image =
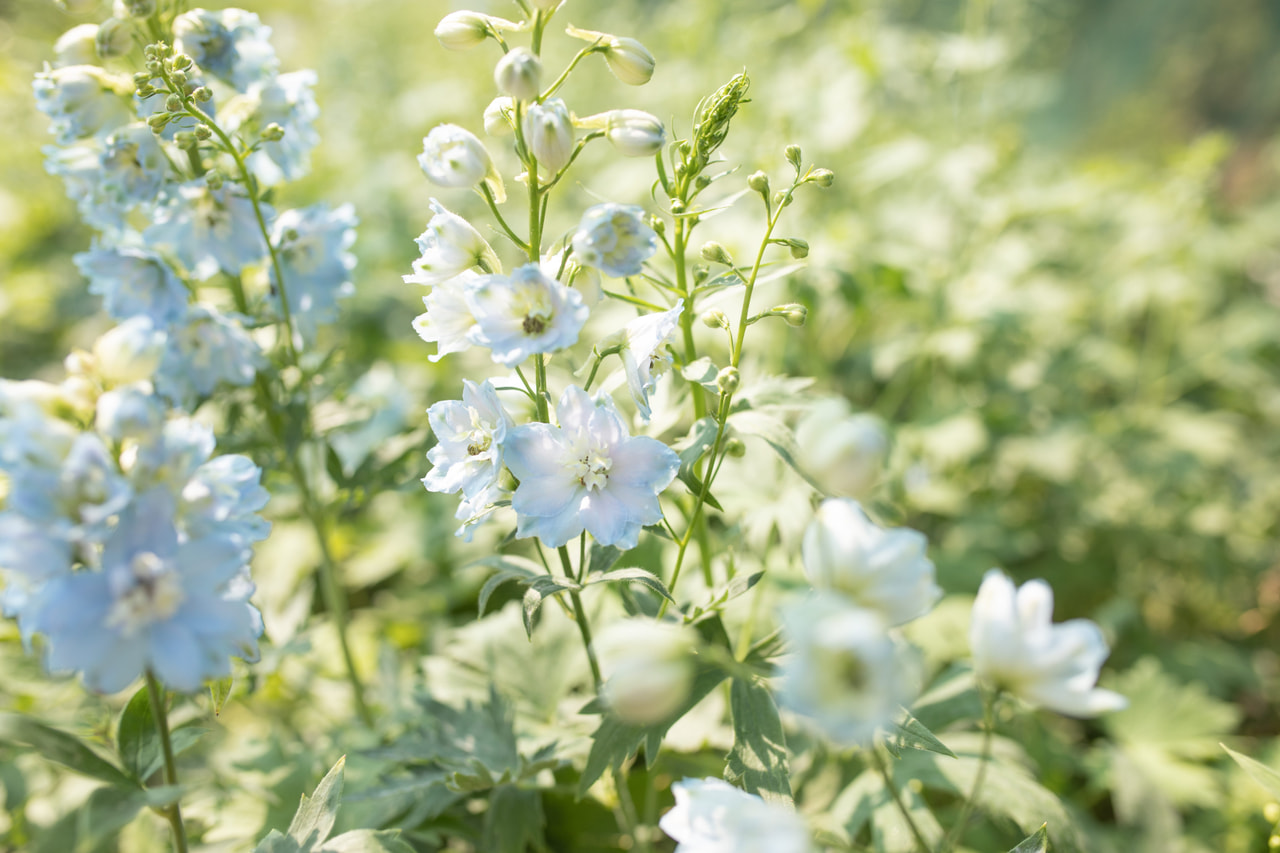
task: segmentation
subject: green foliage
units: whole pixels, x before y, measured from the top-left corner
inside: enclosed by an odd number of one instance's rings
[[[767,801],[791,804],[792,796],[785,734],[773,696],[765,686],[753,679],[735,678],[731,684],[730,710],[733,722],[734,745],[727,758],[725,778]]]

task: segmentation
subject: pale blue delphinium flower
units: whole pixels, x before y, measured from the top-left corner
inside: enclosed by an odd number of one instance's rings
[[[173,271],[160,256],[146,249],[131,247],[94,248],[73,257],[80,272],[90,279],[89,292],[102,296],[104,310],[115,319],[124,320],[139,315],[147,316],[161,326],[167,326],[184,315],[191,295]]]
[[[498,502],[509,498],[511,493],[499,484],[495,483],[473,497],[462,499],[455,514],[455,519],[462,521],[462,525],[455,531],[455,535],[468,543],[472,541],[475,530],[487,520],[495,509]]]
[[[36,74],[33,85],[37,108],[51,119],[50,129],[59,144],[66,145],[74,141],[110,130],[131,120],[125,97],[134,91],[134,84],[129,77],[110,73],[94,65],[75,65],[56,68],[46,68]]]
[[[79,672],[88,688],[105,693],[118,692],[149,670],[171,689],[188,694],[201,688],[206,681],[230,675],[229,655],[255,659],[262,626],[260,614],[246,601],[253,588],[243,580],[251,553],[236,536],[218,534],[196,539],[181,538],[174,523],[174,500],[164,489],[155,489],[142,495],[124,512],[103,550],[100,571],[85,571],[53,578],[34,594],[26,609],[30,628],[44,636],[49,670]]]
[[[177,512],[179,525],[190,539],[199,539],[218,534],[235,536],[246,542],[256,542],[267,538],[271,524],[256,514],[268,503],[270,495],[260,484],[262,471],[250,458],[240,455],[228,454],[215,457],[199,467],[181,491]]]
[[[578,386],[568,386],[557,405],[558,427],[543,423],[521,425],[509,431],[504,452],[507,466],[520,482],[511,500],[518,516],[518,536],[537,536],[550,547],[562,546],[585,530],[601,544],[626,549],[636,548],[641,527],[663,519],[658,496],[675,478],[680,465],[677,454],[655,438],[631,437],[610,396],[601,393],[594,400]]]
[[[0,512],[0,577],[3,581],[3,589],[0,593],[0,611],[4,616],[18,618],[25,641],[31,634],[25,623],[24,614],[33,592],[39,590],[49,579],[71,573],[73,565],[73,543],[70,523],[65,521],[54,523],[43,520],[34,520],[14,511]]]
[[[36,380],[14,381],[0,378],[0,471],[11,472],[23,466],[55,467],[65,458],[80,431],[51,412],[70,407],[58,386]]]
[[[525,264],[508,275],[485,275],[466,292],[467,303],[476,324],[468,334],[472,343],[490,348],[494,361],[513,368],[535,353],[549,353],[574,345],[589,313],[580,293],[565,286],[550,276],[538,264]]]
[[[120,386],[104,393],[98,398],[95,416],[95,429],[104,436],[118,442],[128,439],[144,441],[160,433],[164,426],[166,414],[164,402],[156,395],[150,382],[140,382]]]
[[[193,303],[181,323],[176,323],[170,328],[168,345],[154,379],[157,391],[180,408],[187,410],[221,384],[244,386],[251,383],[264,360],[260,349],[242,325],[243,318],[238,315],[222,313],[207,305]]]
[[[158,431],[139,439],[137,448],[126,471],[137,493],[144,493],[159,485],[165,487],[175,498],[180,495],[200,467],[210,460],[216,446],[213,431],[206,425],[185,416],[167,419]]]
[[[303,177],[310,168],[310,153],[319,143],[319,136],[313,125],[320,112],[313,91],[317,79],[314,71],[304,70],[278,75],[251,85],[246,93],[229,101],[218,116],[226,131],[238,133],[243,139],[258,139],[269,125],[276,124],[284,132],[281,138],[263,140],[247,158],[248,165],[260,183],[269,186]]]
[[[681,299],[673,308],[665,312],[643,315],[629,323],[621,333],[625,343],[620,353],[631,394],[641,416],[647,422],[652,415],[648,395],[656,390],[657,380],[673,365],[673,358],[666,346],[678,326],[684,303]]]
[[[319,326],[333,321],[337,315],[337,300],[355,293],[351,275],[357,260],[348,250],[355,241],[357,221],[352,204],[345,204],[331,211],[325,203],[301,209],[288,210],[278,216],[272,228],[272,240],[282,269],[294,330],[305,341],[313,340]],[[272,284],[276,286],[275,269],[270,269]]]
[[[95,343],[92,350],[95,377],[106,387],[110,387],[151,380],[162,359],[168,340],[168,334],[164,328],[159,328],[153,320],[145,315],[139,315],[123,321],[117,326],[103,334]]]
[[[449,353],[462,351],[472,346],[472,331],[477,326],[468,301],[468,292],[479,284],[482,277],[474,272],[465,271],[453,278],[436,284],[423,301],[427,310],[413,320],[413,328],[424,341],[437,344],[437,353],[427,357],[435,363]]]
[[[494,251],[475,228],[464,219],[448,210],[433,197],[429,204],[434,214],[425,231],[415,240],[421,254],[413,263],[413,273],[402,277],[405,282],[433,286],[438,285],[462,273],[478,266],[486,273],[500,273],[502,269]]]
[[[147,244],[171,250],[197,279],[204,280],[221,270],[231,275],[239,275],[244,267],[260,263],[268,256],[267,248],[258,225],[252,202],[240,186],[228,182],[218,189],[212,189],[202,180],[194,180],[167,191],[155,212],[155,223],[143,233]],[[272,208],[263,205],[263,214],[269,223],[275,217]]]
[[[465,497],[474,498],[497,482],[503,468],[503,447],[507,434],[514,425],[502,404],[492,383],[488,380],[479,385],[464,378],[463,399],[437,402],[428,409],[428,421],[438,443],[426,454],[433,467],[422,481],[428,491],[445,493],[462,492]]]
[[[198,68],[241,92],[246,92],[253,84],[273,77],[278,69],[278,60],[270,41],[271,29],[261,23],[257,15],[240,9],[231,8],[214,11],[198,9],[187,12],[174,19],[175,52],[189,55]]]
[[[63,179],[70,197],[75,200],[87,223],[102,231],[120,231],[124,226],[127,212],[155,202],[170,166],[152,131],[145,124],[134,123],[114,131],[102,141],[92,140],[65,148],[45,147],[46,171]]]
[[[100,544],[105,540],[110,521],[132,500],[133,490],[100,437],[93,433],[81,433],[72,444],[65,458],[56,466],[24,466],[10,473],[9,493],[6,499],[7,508],[31,520],[66,530],[69,538],[76,544]]]
[[[605,203],[588,209],[572,239],[574,255],[579,263],[599,270],[610,277],[619,278],[636,275],[641,272],[643,263],[658,250],[658,236],[648,224],[643,209],[637,206]]]

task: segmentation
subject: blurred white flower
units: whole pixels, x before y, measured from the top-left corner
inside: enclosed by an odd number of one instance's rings
[[[467,220],[448,210],[433,197],[430,206],[434,214],[423,233],[415,240],[422,254],[413,263],[413,274],[402,276],[405,282],[426,285],[437,285],[479,265],[487,272],[501,272],[501,265],[493,249]]]
[[[643,111],[631,109],[612,110],[606,114],[605,128],[607,140],[621,153],[627,156],[638,157],[652,156],[660,151],[665,143],[666,139],[664,126],[656,116]]]
[[[492,31],[506,31],[518,29],[520,25],[505,19],[476,12],[463,10],[453,12],[445,16],[436,27],[434,33],[443,46],[448,49],[457,51],[469,49],[483,43]]]
[[[574,126],[568,109],[562,99],[552,98],[541,104],[530,103],[524,115],[523,130],[525,141],[534,157],[547,172],[553,175],[568,164],[574,149]]]
[[[623,332],[625,345],[620,354],[622,359],[629,389],[643,419],[647,421],[652,416],[648,395],[656,390],[657,380],[669,369],[673,362],[672,356],[666,349],[666,344],[675,333],[683,307],[683,300],[679,300],[673,308],[665,312],[643,315],[627,324]]]
[[[510,135],[514,132],[514,116],[515,104],[513,99],[509,96],[500,96],[492,100],[484,112],[483,119],[485,130],[489,135],[498,137]]]
[[[872,522],[857,502],[849,499],[830,499],[823,502],[805,533],[802,552],[805,572],[816,588],[840,592],[859,605],[878,612],[892,625],[899,625],[927,614],[943,593],[935,582],[935,567],[926,555],[927,539],[917,531],[905,528],[883,529]]]
[[[165,351],[167,336],[164,330],[157,327],[151,318],[145,315],[138,315],[122,322],[107,332],[94,343],[93,352],[98,375],[107,387],[151,379],[160,364]]]
[[[1052,624],[1053,596],[1051,587],[1042,580],[1029,581],[1018,588],[1003,572],[993,569],[986,574],[973,607],[970,637],[975,673],[983,680],[1014,695],[1032,705],[1076,717],[1090,717],[1127,707],[1127,700],[1118,693],[1095,687],[1100,667],[1110,652],[1100,628],[1091,620],[1075,619],[1056,625]]]
[[[854,498],[864,497],[878,480],[888,449],[888,437],[881,422],[870,414],[850,414],[849,404],[841,398],[832,398],[816,403],[798,425],[796,435],[800,465],[826,494]]]
[[[678,842],[676,853],[807,853],[812,849],[808,829],[802,817],[782,806],[774,805],[714,777],[701,780],[687,778],[671,786],[676,805],[659,820],[660,829]]]
[[[919,688],[919,674],[916,660],[888,634],[888,626],[879,613],[852,604],[837,594],[821,592],[782,608],[783,631],[793,653],[781,665],[780,704],[808,719],[833,740],[842,744],[866,745],[899,714],[899,707],[912,701]]]
[[[595,638],[594,645],[605,680],[601,694],[619,720],[635,725],[646,726],[668,720],[679,710],[688,697],[694,678],[694,638],[690,629],[681,624],[636,617],[610,622]]]
[[[509,276],[491,275],[479,277],[474,285],[466,289],[467,304],[476,324],[469,334],[471,342],[491,349],[493,360],[512,368],[533,354],[553,352],[574,345],[589,313],[580,294],[550,277],[536,264],[527,264],[514,270]]]

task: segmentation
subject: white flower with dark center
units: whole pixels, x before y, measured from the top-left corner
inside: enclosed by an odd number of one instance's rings
[[[451,212],[434,198],[429,201],[434,214],[423,233],[415,240],[422,255],[413,262],[413,274],[402,276],[405,282],[431,286],[439,284],[477,266],[489,273],[501,273],[501,265],[493,249],[467,220]]]
[[[606,203],[588,209],[572,239],[574,257],[583,265],[595,268],[614,278],[637,275],[641,272],[643,263],[658,250],[658,236],[648,224],[643,209],[637,206]]]
[[[455,277],[437,284],[423,300],[427,310],[413,321],[413,328],[424,341],[437,344],[438,352],[428,358],[435,363],[448,353],[463,351],[472,345],[471,332],[477,326],[466,294],[479,283],[481,276],[467,270]]]
[[[514,423],[503,407],[491,382],[487,380],[479,385],[464,378],[463,399],[437,402],[428,409],[428,420],[438,443],[426,454],[433,467],[422,481],[427,490],[445,493],[462,492],[466,498],[474,498],[494,485],[503,470],[503,444]]]
[[[613,545],[626,550],[636,547],[641,527],[659,522],[663,517],[658,495],[674,480],[679,467],[679,456],[655,438],[631,437],[610,396],[602,394],[593,399],[577,386],[567,387],[556,409],[559,427],[543,423],[520,425],[509,432],[505,452],[506,465],[520,482],[511,500],[518,517],[518,537],[537,536],[550,547],[562,546],[585,530],[603,545]]]
[[[935,582],[935,567],[926,555],[927,539],[917,531],[905,528],[882,529],[870,520],[856,501],[845,499],[830,499],[821,504],[803,539],[803,561],[806,574],[815,587],[841,593],[860,605],[880,613],[892,625],[899,625],[925,615],[941,596],[942,592]]]
[[[810,720],[836,743],[867,746],[881,729],[893,721],[902,705],[910,703],[919,688],[916,661],[888,634],[888,626],[878,613],[853,605],[841,596],[829,593],[819,593],[782,609],[783,632],[793,653],[782,663],[779,696],[782,705]]]
[[[681,299],[673,308],[665,312],[643,315],[627,325],[624,330],[625,345],[620,353],[631,394],[643,419],[647,421],[651,415],[648,395],[655,391],[657,381],[672,365],[673,359],[666,346],[678,326],[684,303]]]
[[[547,275],[538,264],[525,264],[508,275],[484,275],[466,291],[467,304],[476,324],[469,334],[472,343],[490,348],[494,361],[513,368],[533,354],[553,352],[574,345],[589,313],[580,294]]]
[[[1095,687],[1100,668],[1110,651],[1099,627],[1088,619],[1075,619],[1056,625],[1052,624],[1053,596],[1051,587],[1043,580],[1032,580],[1017,588],[1004,573],[994,569],[987,573],[974,603],[970,634],[975,673],[985,682],[1009,692],[1032,705],[1076,717],[1092,717],[1127,707],[1127,700],[1120,694]]]
[[[676,805],[659,820],[660,829],[678,842],[675,853],[807,853],[812,849],[808,830],[802,817],[787,808],[769,803],[720,779],[709,777],[702,780],[687,778],[672,785]]]

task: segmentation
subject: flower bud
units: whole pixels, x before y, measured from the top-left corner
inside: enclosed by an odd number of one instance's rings
[[[806,180],[824,188],[832,186],[834,179],[833,171],[823,168],[812,170]]]
[[[429,180],[439,185],[449,187],[473,187],[481,183],[494,169],[491,157],[481,141],[467,130],[452,124],[443,124],[432,129],[424,139],[424,151],[418,158],[418,163]]]
[[[713,309],[705,312],[701,315],[701,322],[706,326],[710,328],[716,328],[729,329],[729,321],[727,315],[722,311],[718,309]]]
[[[716,378],[716,385],[722,395],[728,395],[734,393],[738,388],[740,384],[740,374],[738,368],[731,366],[727,366],[719,371]]]
[[[767,197],[770,187],[768,175],[762,171],[757,171],[748,177],[747,182],[749,188],[758,193]]]
[[[178,70],[184,71],[192,66],[193,62],[191,57],[183,52],[173,57],[172,62],[173,67]]]
[[[529,105],[524,117],[523,130],[525,141],[532,155],[549,173],[554,174],[568,164],[574,149],[574,127],[568,110],[562,99],[553,98],[542,104],[533,103]]]
[[[207,140],[212,137],[212,132],[209,126],[203,123],[195,126],[192,132],[197,140]]]
[[[59,37],[54,45],[55,57],[54,65],[58,67],[94,64],[98,60],[97,43],[98,26],[91,24],[83,24],[72,28]]]
[[[802,151],[799,145],[791,144],[785,147],[784,155],[788,162],[798,171],[802,168]]]
[[[177,94],[171,94],[166,98],[165,107],[169,112],[178,112],[182,110],[183,106],[182,100]]]
[[[155,0],[117,0],[114,7],[114,13],[118,17],[146,18],[154,14],[156,7]]]
[[[129,52],[133,45],[132,41],[133,27],[129,22],[116,17],[106,19],[98,28],[95,37],[95,47],[98,56],[102,58],[111,58],[123,56]]]
[[[776,307],[773,311],[784,318],[785,322],[789,325],[795,327],[803,326],[807,318],[807,308],[801,304],[795,303],[785,305]]]
[[[612,39],[604,53],[605,60],[612,73],[624,84],[635,86],[643,85],[651,79],[656,64],[654,56],[636,39],[622,37]]]
[[[223,185],[224,178],[221,173],[215,169],[211,169],[204,174],[205,182],[208,188],[212,190],[219,190]]]
[[[701,257],[708,262],[719,263],[728,266],[732,266],[732,258],[724,247],[717,242],[711,241],[704,244],[701,248]]]
[[[169,113],[157,113],[147,118],[147,124],[154,133],[159,134],[162,132],[171,119]]]
[[[200,102],[203,103],[210,101],[213,96],[212,90],[207,87],[203,86],[196,88],[192,94],[195,99]]]
[[[745,456],[746,450],[746,445],[741,439],[735,436],[728,439],[725,445],[725,453],[729,456],[735,458],[741,458]]]
[[[606,129],[606,136],[610,143],[621,153],[627,156],[640,157],[652,156],[660,151],[665,143],[665,130],[661,122],[654,116],[644,111],[625,109],[610,112]]]
[[[94,344],[93,351],[99,375],[106,385],[111,386],[140,381],[149,380],[159,365],[164,352],[167,336],[164,331],[157,329],[151,319],[143,314],[125,321],[105,334]]]
[[[445,16],[436,27],[434,32],[437,38],[445,48],[457,51],[465,50],[479,45],[488,38],[492,30],[510,30],[518,27],[516,23],[503,19],[471,11],[456,11]]]
[[[285,134],[284,128],[276,122],[271,122],[261,131],[261,140],[269,142],[277,142],[284,138]]]
[[[512,134],[514,126],[514,100],[507,96],[500,96],[492,100],[484,112],[484,126],[487,133],[492,136],[499,137]]]
[[[779,191],[774,194],[772,202],[775,207],[783,207],[788,206],[792,203],[793,197],[788,192]]]
[[[630,618],[609,623],[599,634],[593,643],[605,679],[601,695],[619,720],[633,725],[646,726],[667,721],[682,708],[689,696],[695,674],[694,657],[695,642],[690,630],[682,625],[643,618]]]
[[[860,498],[866,495],[878,480],[888,449],[889,439],[879,420],[867,414],[852,414],[846,401],[838,397],[817,402],[801,421],[796,429],[797,459],[801,467],[829,495]]]
[[[785,242],[789,249],[791,256],[796,259],[801,259],[806,258],[809,252],[809,247],[808,242],[798,238],[785,238]]]
[[[187,82],[187,76],[185,72],[179,70],[171,72],[170,79],[175,89],[180,90],[184,89]]]
[[[531,101],[537,98],[540,93],[542,67],[540,59],[524,47],[517,47],[506,53],[497,63],[494,74],[495,83],[501,91],[518,100]]]

